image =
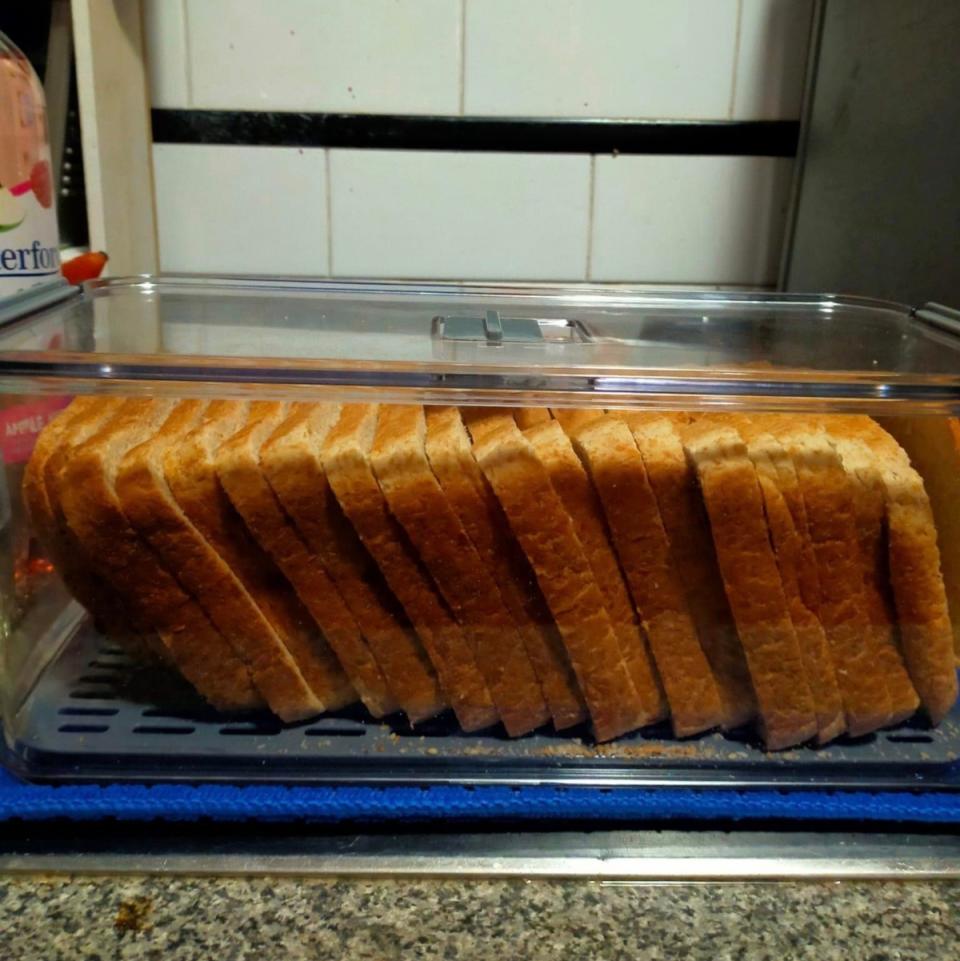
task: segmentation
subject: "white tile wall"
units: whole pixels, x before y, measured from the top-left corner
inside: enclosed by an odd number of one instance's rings
[[[295,275],[324,275],[328,269],[325,151],[314,149],[156,144],[153,151],[161,269],[168,272],[205,272]]]
[[[466,114],[502,114],[552,116],[598,116],[644,118],[727,118],[733,77],[738,0],[476,0],[466,0],[464,105]]]
[[[584,278],[588,232],[590,161],[586,156],[344,150],[330,151],[333,273],[344,276],[522,279]]]
[[[184,0],[143,0],[142,8],[148,61],[149,81],[152,106],[163,108],[185,108],[190,106],[187,54],[187,37],[184,4]]]
[[[771,284],[776,278],[793,163],[785,158],[741,157],[624,156],[596,158],[590,280],[628,280],[675,283]]]
[[[775,280],[792,162],[768,158],[670,157],[598,157],[591,181],[591,159],[583,156],[344,151],[156,145],[155,166],[161,261],[164,270],[398,277],[621,280],[653,283],[766,284]],[[813,0],[143,0],[153,105],[157,107],[693,119],[770,119],[799,117]]]
[[[812,0],[742,0],[739,52],[734,95],[733,116],[738,119],[767,119],[798,118],[800,114],[813,9]]]
[[[813,0],[143,0],[153,106],[162,107],[416,113],[573,116],[694,119],[774,119],[799,117]]]
[[[461,9],[458,0],[213,0],[186,0],[193,106],[199,108],[302,110],[339,112],[458,113],[459,106]]]

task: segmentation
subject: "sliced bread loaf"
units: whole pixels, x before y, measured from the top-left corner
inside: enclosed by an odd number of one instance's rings
[[[173,496],[165,476],[164,459],[169,449],[182,443],[184,436],[200,422],[207,404],[197,400],[180,401],[156,435],[126,453],[117,474],[116,489],[124,513],[188,593],[192,595],[248,668],[254,684],[272,711],[285,721],[294,721],[317,714],[322,709],[283,642],[231,568],[191,522]]]
[[[877,458],[856,430],[845,430],[838,418],[825,417],[823,423],[851,480],[867,615],[874,638],[875,649],[882,661],[887,689],[891,699],[891,724],[897,724],[914,714],[921,704],[909,676],[896,640],[895,614],[890,589],[890,572],[887,554],[886,497]]]
[[[624,412],[613,414],[624,419],[630,428],[644,464],[670,545],[673,571],[680,572],[688,606],[702,647],[712,670],[723,707],[725,728],[734,728],[746,723],[755,716],[757,708],[748,667],[725,592],[711,538],[709,524],[701,497],[695,469],[687,459],[676,426],[670,417],[653,413]]]
[[[282,403],[254,402],[250,406],[246,421],[239,431],[223,441],[216,454],[216,468],[220,483],[253,537],[268,554],[290,583],[322,632],[302,639],[308,643],[294,654],[300,669],[311,689],[328,711],[353,702],[358,693],[372,714],[381,714],[393,707],[383,679],[364,642],[355,622],[316,557],[308,550],[278,503],[261,469],[259,455],[261,446],[285,415],[286,407]]]
[[[454,612],[473,653],[473,657],[508,733],[516,736],[533,730],[549,720],[546,704],[525,647],[494,580],[490,578],[481,559],[445,495],[430,466],[426,452],[426,420],[422,406],[392,405],[381,407],[370,457],[374,472],[393,515],[397,518],[450,609]]]
[[[842,699],[836,679],[828,641],[819,619],[805,603],[801,586],[801,573],[805,563],[802,541],[792,514],[781,490],[781,473],[776,464],[787,457],[778,439],[748,418],[737,418],[738,428],[747,445],[748,454],[756,470],[761,491],[771,540],[807,678],[813,696],[817,719],[818,743],[826,743],[843,733],[846,727]]]
[[[904,658],[912,681],[931,720],[938,724],[956,701],[957,679],[953,664],[952,633],[946,592],[940,569],[940,556],[933,514],[922,478],[911,465],[905,452],[887,432],[869,418],[835,418],[831,418],[830,432],[852,434],[862,439],[874,454],[885,490],[888,533],[889,568]]]
[[[577,725],[587,718],[586,708],[559,633],[537,585],[536,578],[522,550],[510,533],[509,523],[473,455],[470,440],[459,410],[454,407],[429,407],[426,411],[427,427],[426,450],[433,471],[471,541],[484,563],[487,575],[496,582],[522,637],[557,730]]]
[[[224,491],[216,472],[216,453],[223,441],[238,432],[248,418],[249,402],[217,399],[210,403],[196,427],[168,449],[164,458],[165,478],[180,508],[234,574],[254,601],[292,658],[305,681],[312,662],[316,624],[284,576],[252,537]],[[315,711],[322,710],[322,703],[310,687]]]
[[[786,418],[770,426],[792,459],[800,485],[816,560],[820,590],[819,618],[828,639],[836,678],[843,702],[848,733],[856,737],[889,724],[893,716],[892,703],[887,689],[882,657],[877,654],[874,633],[871,629],[864,592],[852,485],[835,448],[826,432],[802,418]]]
[[[119,398],[78,397],[45,426],[39,435],[25,470],[22,485],[23,502],[32,530],[69,591],[89,612],[100,630],[139,657],[147,652],[142,638],[134,628],[121,600],[107,583],[96,574],[84,556],[82,548],[59,511],[58,494],[51,495],[59,469],[50,464],[74,444],[81,443],[91,435],[115,412],[123,401]],[[48,465],[50,465],[51,485],[47,480]]]
[[[593,573],[594,581],[600,589],[618,641],[621,654],[645,710],[647,724],[668,717],[669,709],[643,631],[636,616],[629,592],[608,535],[602,507],[588,475],[565,432],[557,421],[550,420],[523,431],[549,476],[552,484],[573,524],[574,530]]]
[[[121,460],[128,450],[152,436],[161,426],[174,404],[171,400],[129,399],[90,439],[72,449],[60,472],[60,499],[64,515],[94,569],[123,597],[125,605],[141,624],[156,629],[173,662],[186,679],[216,708],[226,710],[254,708],[263,704],[245,665],[197,604],[186,592],[127,520],[116,492],[115,481]]]
[[[894,437],[907,454],[911,463],[922,478],[931,506],[937,531],[942,573],[953,627],[955,655],[960,663],[960,508],[960,418],[922,415],[883,418],[878,421]]]
[[[802,743],[818,734],[815,706],[770,538],[757,473],[741,437],[733,423],[709,416],[681,428],[685,450],[695,466],[709,518],[712,536],[727,594],[750,671],[759,710],[760,724],[768,749],[780,749]]]
[[[486,434],[474,446],[475,456],[506,514],[512,530],[535,571],[541,589],[559,629],[591,715],[597,740],[610,740],[643,724],[648,716],[627,669],[606,607],[571,521],[551,483],[548,472],[513,420]]]
[[[323,465],[330,484],[340,504],[364,545],[379,567],[389,587],[403,607],[431,659],[445,694],[464,730],[477,730],[496,723],[498,715],[458,623],[443,602],[399,523],[390,512],[383,492],[374,475],[370,460],[377,425],[378,405],[344,405],[337,422],[329,432],[321,450]]]
[[[619,560],[646,633],[669,704],[673,729],[678,736],[689,736],[723,724],[724,713],[715,679],[703,650],[682,589],[681,572],[674,571],[669,542],[643,460],[628,426],[616,416],[604,416],[577,430],[573,438],[575,448],[589,472],[601,501]]]
[[[356,620],[396,700],[413,724],[442,711],[443,701],[433,667],[404,614],[346,517],[332,490],[323,467],[320,452],[328,434],[340,416],[341,404],[295,403],[288,414],[261,448],[261,465],[286,514],[323,565]]]

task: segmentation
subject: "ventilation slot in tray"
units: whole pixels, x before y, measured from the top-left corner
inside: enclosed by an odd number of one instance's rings
[[[512,740],[499,729],[467,735],[460,731],[450,713],[423,723],[414,730],[399,716],[377,721],[358,706],[296,724],[284,724],[267,712],[229,716],[214,711],[181,679],[159,668],[138,666],[119,648],[106,644],[89,626],[83,624],[42,679],[27,704],[27,735],[15,761],[24,774],[36,777],[191,778],[267,778],[298,781],[361,780],[472,783],[484,781],[623,784],[646,783],[722,785],[882,786],[914,788],[933,779],[940,786],[953,786],[952,769],[960,756],[960,710],[956,710],[934,731],[919,721],[858,739],[842,739],[823,748],[804,747],[777,753],[766,753],[750,733],[714,733],[680,741],[672,738],[666,724],[643,730],[608,745],[592,745],[585,728],[561,734],[546,730]]]

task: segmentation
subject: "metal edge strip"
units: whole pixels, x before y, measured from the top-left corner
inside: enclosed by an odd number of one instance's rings
[[[737,835],[716,831],[703,834],[668,832],[613,832],[610,839],[581,834],[383,837],[295,838],[235,845],[233,850],[209,850],[200,845],[191,850],[164,850],[163,838],[144,839],[142,850],[109,851],[0,853],[0,873],[152,874],[206,876],[296,876],[569,879],[620,881],[726,881],[741,880],[890,879],[960,879],[960,839],[954,836],[795,834]]]

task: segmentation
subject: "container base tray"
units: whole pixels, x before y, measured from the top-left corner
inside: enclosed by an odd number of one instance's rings
[[[942,789],[960,789],[960,708],[956,707],[935,730],[918,719],[896,728],[857,738],[842,738],[827,746],[767,753],[752,732],[714,732],[682,741],[672,736],[667,725],[647,728],[608,744],[593,744],[586,728],[560,733],[545,729],[521,738],[508,738],[499,728],[464,735],[449,713],[412,728],[400,715],[376,721],[359,706],[296,724],[284,724],[268,713],[231,716],[212,711],[176,675],[140,667],[83,621],[69,637],[57,658],[48,666],[15,719],[20,736],[5,735],[6,760],[15,772],[30,780],[263,781],[298,783],[544,784],[618,786]]]

